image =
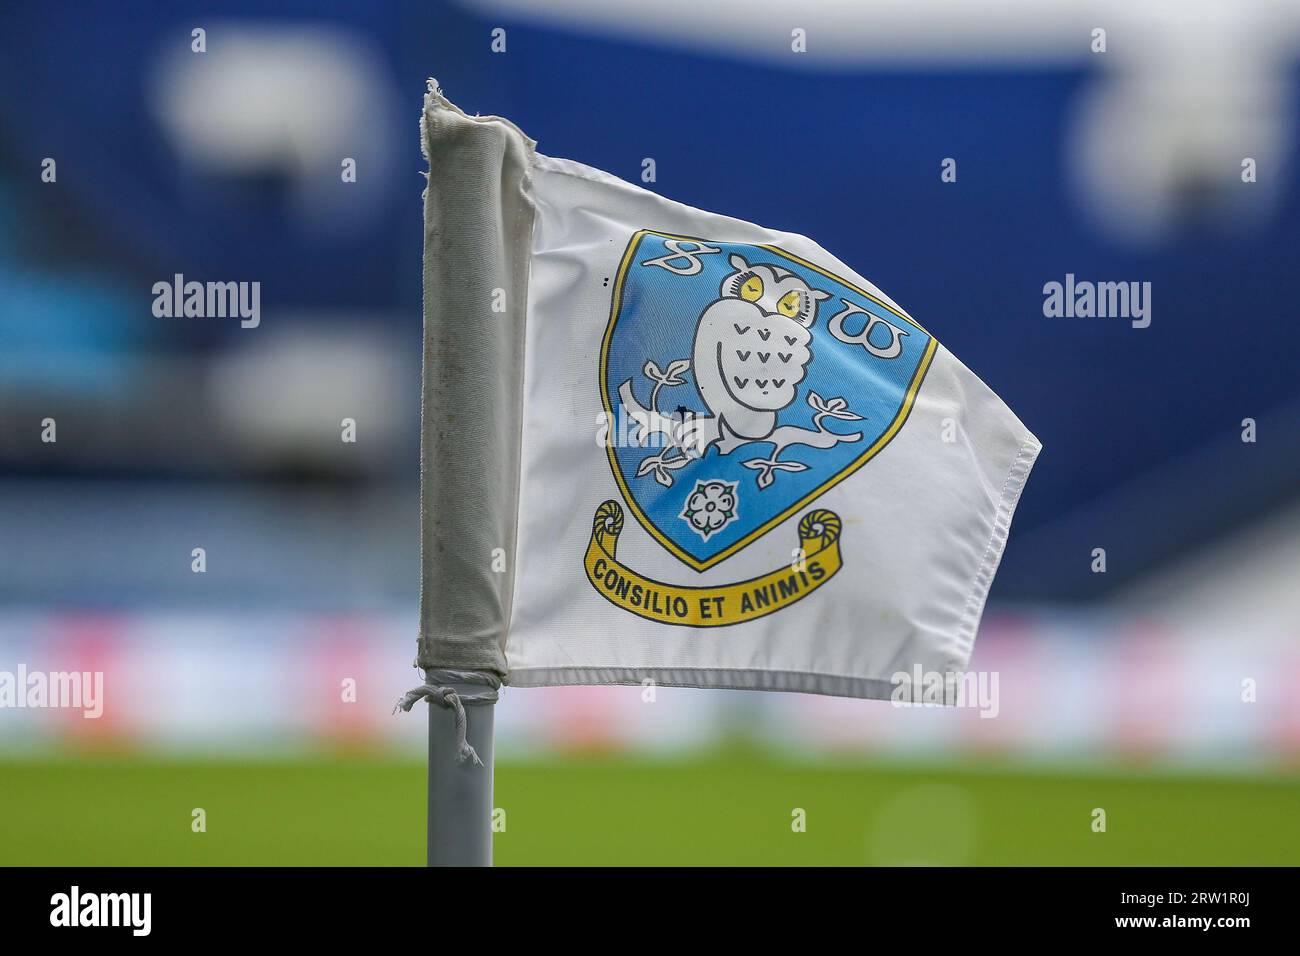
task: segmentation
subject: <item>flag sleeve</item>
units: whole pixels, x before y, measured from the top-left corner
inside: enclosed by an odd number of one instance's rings
[[[505,641],[510,619],[519,482],[525,310],[533,210],[526,187],[535,144],[510,122],[497,117],[468,116],[445,99],[431,80],[421,121],[421,139],[429,170],[424,200],[423,323],[420,502],[421,554],[418,667],[483,670],[506,677]]]

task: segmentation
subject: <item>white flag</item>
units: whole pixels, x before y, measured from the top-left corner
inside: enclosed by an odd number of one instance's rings
[[[514,126],[495,117],[467,117],[433,89],[426,103],[424,133],[433,199],[426,198],[426,342],[425,471],[426,490],[425,585],[421,663],[427,666],[491,666],[511,685],[631,683],[780,690],[888,699],[902,674],[953,674],[965,670],[1017,501],[1041,445],[994,393],[935,339],[946,317],[913,318],[855,270],[808,239],[683,205],[576,162],[546,157]],[[477,408],[490,403],[485,426],[503,439],[487,450],[476,430]],[[477,162],[495,185],[479,195],[464,166]],[[482,470],[491,501],[475,500],[473,469]],[[498,559],[494,580],[466,567],[491,560]],[[478,374],[463,396],[447,376]],[[437,523],[456,520],[457,509],[470,509],[455,532]],[[474,640],[497,644],[475,657]],[[465,287],[481,301],[456,301]]]

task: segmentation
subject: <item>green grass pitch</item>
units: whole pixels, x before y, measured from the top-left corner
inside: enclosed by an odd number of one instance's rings
[[[728,751],[685,759],[633,757],[560,757],[498,765],[495,804],[504,810],[505,830],[494,837],[497,864],[688,865],[808,864],[1293,865],[1300,863],[1300,776],[1157,774],[1142,772],[922,766],[855,762],[797,763],[754,753]],[[0,760],[0,865],[419,865],[423,863],[425,770],[417,760],[343,754],[291,760],[168,759],[133,755]],[[206,811],[206,833],[191,832],[192,809]],[[1093,832],[1096,808],[1105,811],[1106,832]],[[804,811],[805,833],[792,829],[798,810]]]

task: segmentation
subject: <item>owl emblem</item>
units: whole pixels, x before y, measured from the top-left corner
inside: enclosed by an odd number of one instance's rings
[[[937,345],[927,332],[884,300],[817,263],[822,254],[804,242],[805,257],[770,244],[693,237],[640,228],[630,236],[615,270],[616,236],[605,244],[611,275],[598,283],[609,290],[609,317],[599,351],[599,436],[624,501],[644,528],[670,552],[696,571],[704,572],[796,514],[883,449],[904,423]],[[600,535],[612,536],[612,511],[602,506]]]
[[[707,303],[695,320],[689,357],[673,359],[663,367],[648,358],[641,371],[653,384],[648,405],[639,401],[632,378],[623,379],[616,392],[634,427],[630,437],[640,447],[655,439],[661,449],[640,459],[633,477],[650,478],[665,488],[673,487],[676,473],[705,457],[711,447],[722,457],[750,444],[769,444],[772,452],[739,462],[740,467],[754,471],[759,491],[772,487],[779,473],[797,473],[810,469],[806,462],[781,456],[788,447],[797,446],[823,451],[842,443],[861,441],[863,433],[842,434],[826,428],[826,420],[861,421],[843,396],[826,399],[811,389],[804,398],[813,411],[811,426],[778,420],[794,404],[813,358],[811,344],[819,304],[832,294],[812,287],[801,275],[770,260],[753,263],[735,251],[726,260],[730,268],[718,287],[718,296]],[[641,266],[665,268],[679,275],[697,275],[702,268],[695,257],[722,251],[707,245],[689,252],[669,246],[671,255],[642,261]],[[660,407],[664,391],[686,385],[689,371],[706,411],[692,414],[683,405],[672,415]],[[690,258],[693,267],[671,265],[674,257]]]
[[[722,280],[719,297],[705,308],[696,324],[691,363],[698,390],[710,414],[687,422],[682,444],[695,457],[716,443],[723,454],[746,442],[766,440],[776,430],[778,414],[793,403],[812,357],[810,329],[814,323],[819,302],[831,296],[826,292],[814,289],[795,273],[774,264],[751,264],[740,254],[731,254],[728,261],[734,271]]]

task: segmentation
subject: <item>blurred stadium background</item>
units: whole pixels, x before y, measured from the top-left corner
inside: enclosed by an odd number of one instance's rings
[[[415,675],[421,162],[415,121],[428,74],[465,108],[512,117],[549,154],[577,159],[634,181],[654,157],[659,192],[684,202],[812,236],[900,301],[1009,403],[1046,445],[1017,517],[972,665],[1001,675],[999,717],[809,697],[660,689],[652,704],[635,687],[507,691],[498,710],[497,802],[508,814],[496,851],[500,863],[1300,863],[1300,378],[1299,3],[980,2],[608,4],[588,0],[342,4],[168,3],[7,5],[0,14],[0,79],[13,93],[0,111],[0,670],[99,670],[106,675],[106,714],[0,708],[0,863],[414,863],[423,860],[423,718],[389,713]],[[153,318],[151,286],[178,273],[189,279],[262,282],[262,322]],[[1153,283],[1153,322],[1043,318],[1043,284],[1078,278]],[[208,809],[209,833],[190,834],[190,808]],[[808,834],[790,833],[790,808],[808,809]],[[357,420],[357,443],[339,442],[341,418]],[[807,54],[789,52],[793,27],[807,30]],[[192,548],[207,549],[207,573],[191,573]],[[1089,830],[1095,806],[1110,818],[1104,837]],[[957,183],[939,181],[944,157],[957,159]],[[1257,420],[1258,442],[1241,442],[1242,419]],[[57,444],[40,441],[44,418],[57,420]],[[1257,161],[1258,182],[1242,183],[1242,158]],[[1107,549],[1107,573],[1092,573],[1093,548]],[[207,53],[191,53],[193,28],[206,30]],[[1095,27],[1107,30],[1107,53],[1090,51]],[[356,159],[357,182],[341,182],[342,159]],[[57,160],[57,182],[40,181],[44,158]],[[357,702],[340,699],[344,679],[357,680]]]

